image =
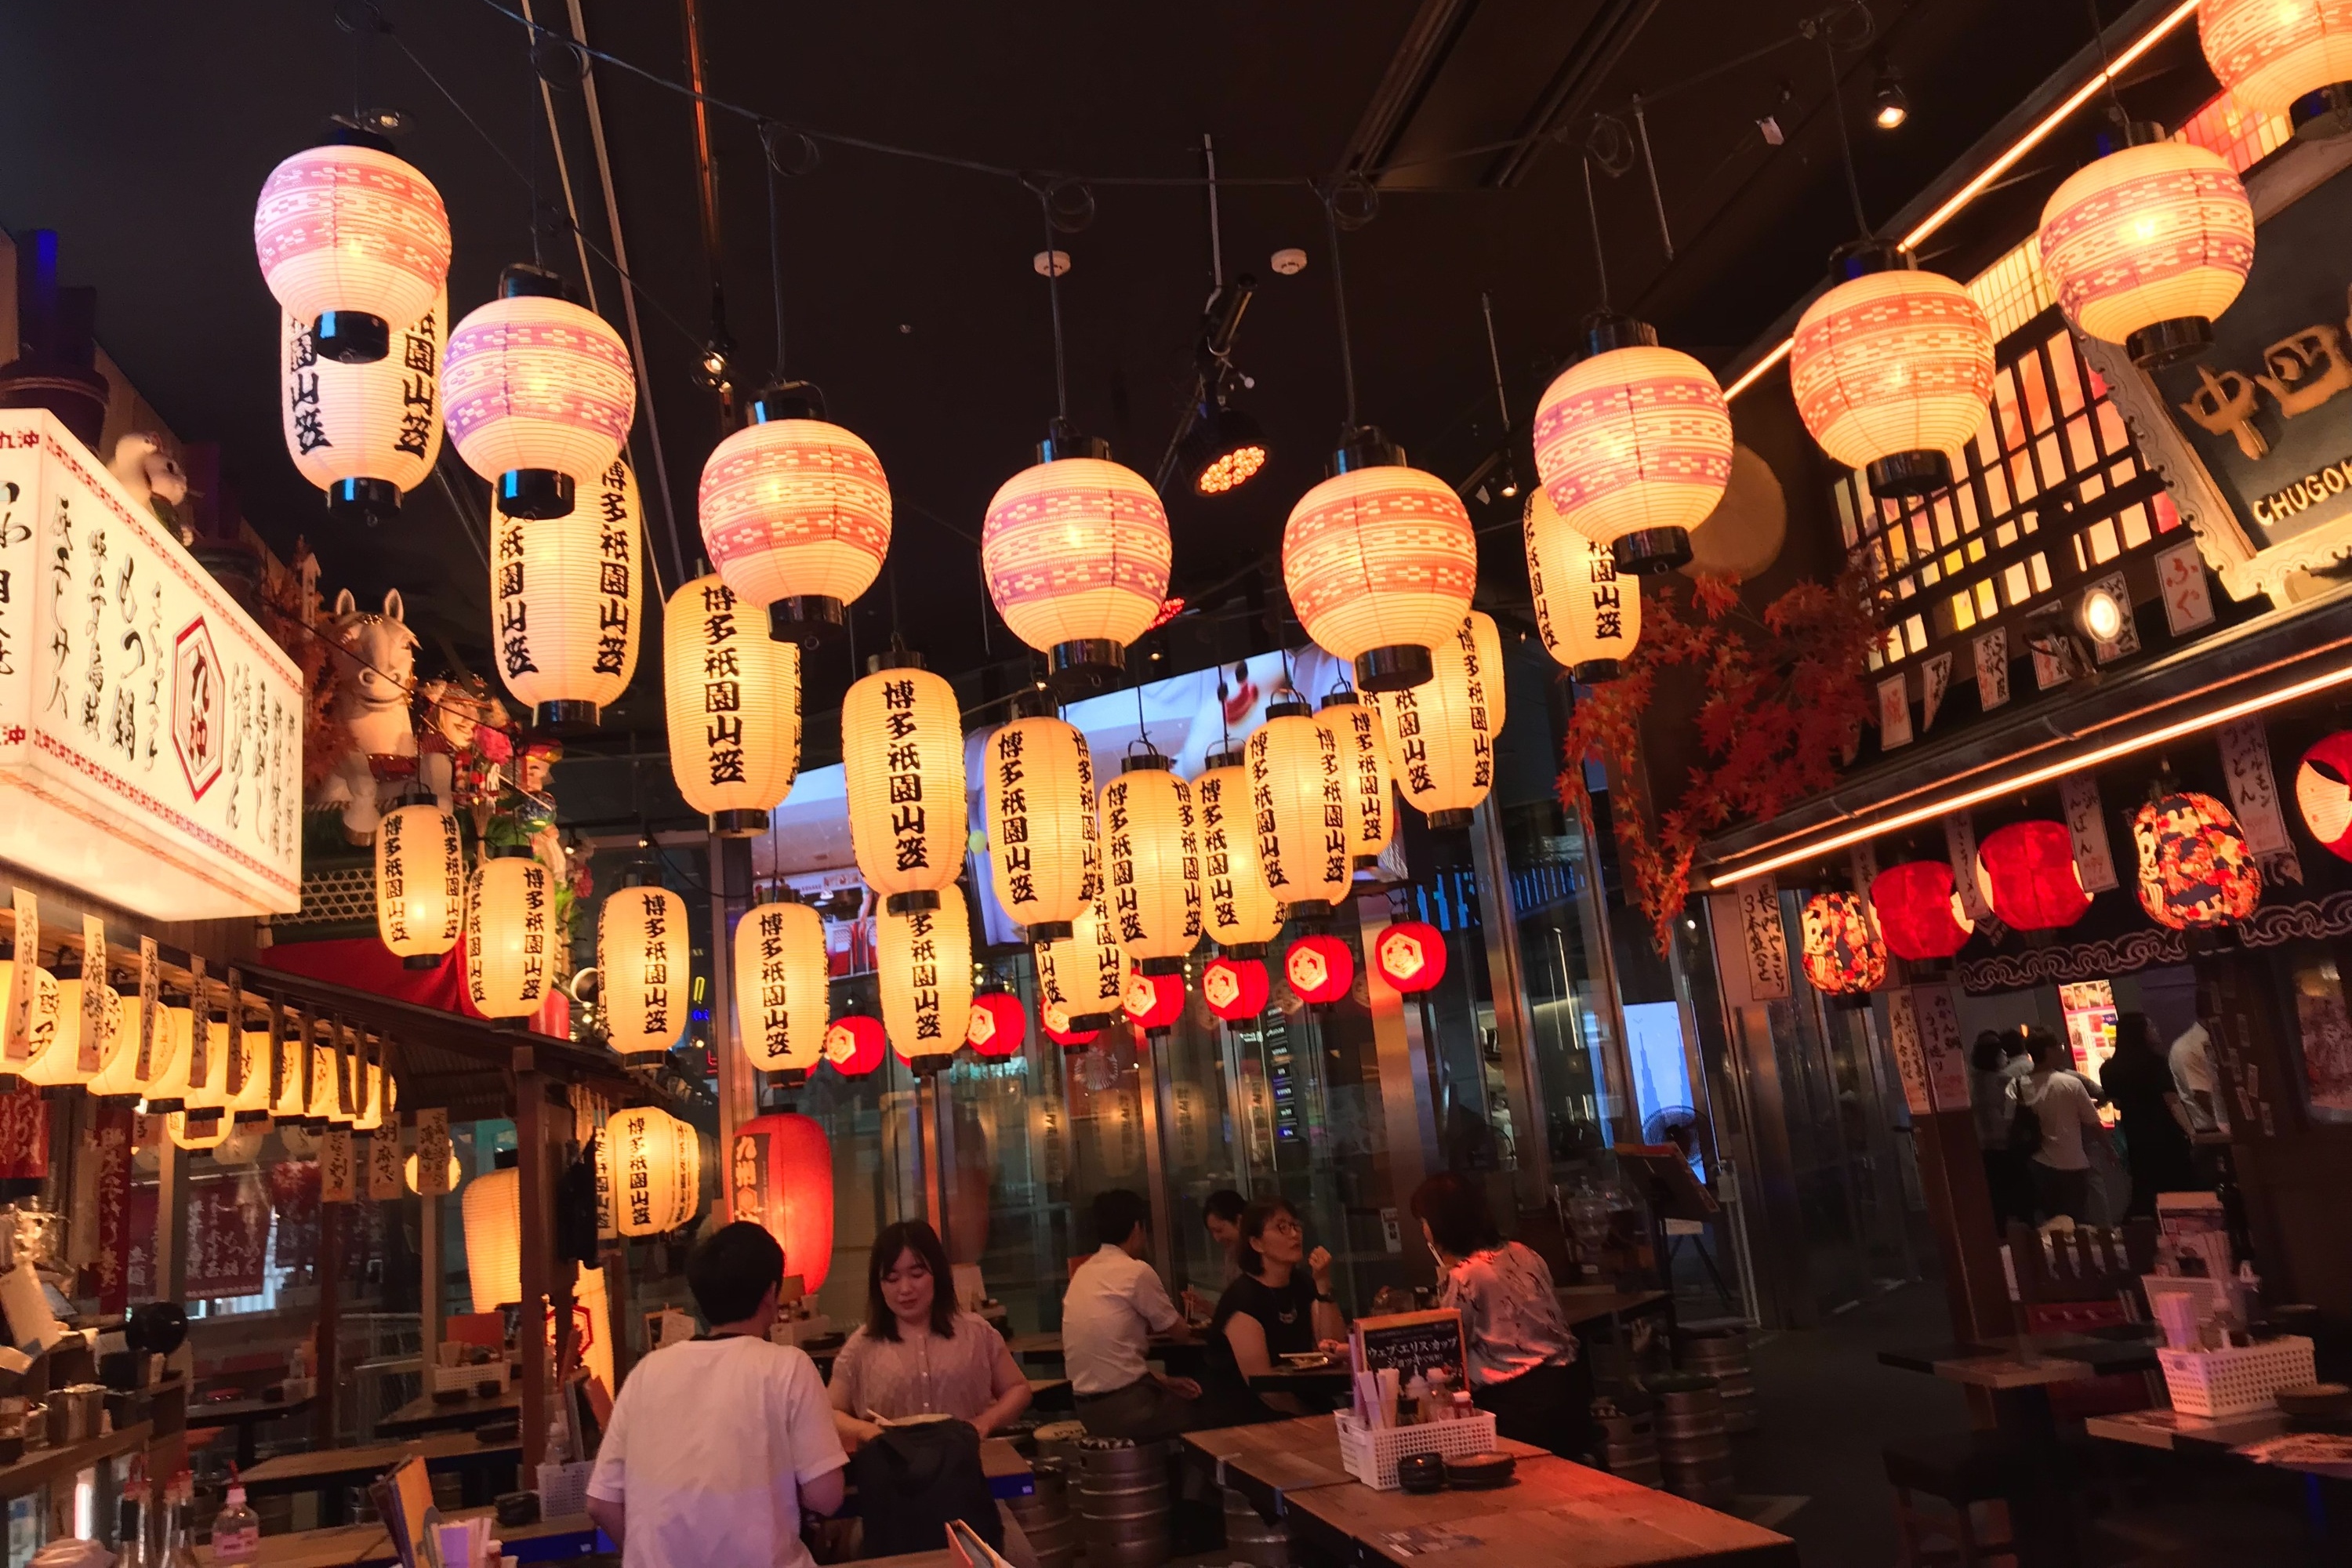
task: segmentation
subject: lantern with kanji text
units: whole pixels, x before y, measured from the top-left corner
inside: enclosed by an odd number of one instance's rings
[[[973,989],[971,939],[966,903],[961,889],[951,882],[938,891],[932,907],[885,910],[877,916],[877,957],[882,1016],[891,1046],[902,1060],[919,1072],[945,1067],[962,1043],[969,1022]]]
[[[789,795],[798,773],[802,741],[801,649],[797,644],[770,639],[758,626],[753,612],[719,575],[706,574],[684,584],[667,601],[664,614],[664,679],[665,719],[672,775],[689,807],[709,816],[712,831],[723,837],[751,837],[768,830],[771,812]]]
[[[999,902],[1032,942],[1067,936],[1072,921],[1097,891],[1101,873],[1097,813],[1090,750],[1083,735],[1072,725],[1048,712],[1020,715],[997,730],[987,741],[984,785],[992,886]]]
[[[940,907],[941,894],[957,880],[965,853],[968,813],[962,731],[954,690],[945,679],[922,668],[917,656],[902,652],[869,660],[870,672],[852,685],[843,699],[842,725],[844,779],[855,858],[866,884],[885,900],[884,912],[895,914]]]
[[[674,891],[642,882],[619,889],[605,900],[598,918],[596,954],[604,1022],[611,1048],[624,1054],[666,1052],[678,1038],[685,1023],[685,1006],[690,978],[688,922],[684,900]],[[631,874],[643,878],[654,873],[641,868]]]
[[[834,1247],[834,1169],[831,1144],[823,1126],[807,1116],[789,1112],[761,1116],[738,1127],[729,1164],[733,1219],[760,1225],[772,1236],[783,1251],[785,1273],[799,1276],[805,1293],[814,1298],[828,1279]]]
[[[1491,617],[1475,611],[1436,651],[1435,671],[1430,682],[1411,691],[1375,695],[1388,737],[1391,773],[1407,801],[1423,812],[1432,828],[1465,828],[1493,786],[1495,773],[1494,745],[1506,716],[1500,636]]]
[[[1268,705],[1266,721],[1249,737],[1245,749],[1260,869],[1286,920],[1323,917],[1346,898],[1354,873],[1345,818],[1347,782],[1336,733],[1317,723],[1306,703],[1290,699]]]
[[[1124,758],[1121,774],[1103,786],[1100,811],[1106,879],[1105,901],[1124,952],[1151,973],[1172,973],[1198,943],[1202,931],[1198,839],[1191,789],[1161,754],[1150,752]]]
[[[822,918],[814,908],[783,897],[757,904],[739,920],[734,935],[733,960],[739,1026],[743,1049],[756,1071],[804,1075],[824,1058],[828,1036],[829,953]]]
[[[1192,781],[1201,856],[1203,922],[1208,933],[1228,957],[1255,959],[1279,932],[1283,921],[1281,907],[1265,881],[1254,820],[1245,752],[1228,750],[1209,755],[1205,771]]]

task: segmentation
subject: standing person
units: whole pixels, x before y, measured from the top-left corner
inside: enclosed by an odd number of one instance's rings
[[[1238,1231],[1243,1273],[1224,1292],[1210,1327],[1206,1387],[1223,1419],[1237,1424],[1276,1418],[1276,1400],[1283,1400],[1282,1413],[1300,1414],[1287,1394],[1261,1398],[1249,1387],[1249,1380],[1270,1372],[1279,1355],[1308,1352],[1342,1338],[1347,1329],[1330,1288],[1331,1257],[1325,1247],[1307,1252],[1298,1213],[1287,1201],[1276,1196],[1248,1206]]]
[[[2063,1215],[2079,1224],[2091,1222],[2090,1195],[2091,1161],[2085,1146],[2108,1147],[2108,1141],[2083,1078],[2073,1070],[2064,1047],[2047,1028],[2032,1027],[2025,1035],[2034,1070],[2019,1087],[2019,1100],[2032,1111],[2040,1132],[2039,1145],[2031,1155],[2030,1167],[2044,1219]]]
[[[2178,1098],[2168,1057],[2147,1014],[2122,1013],[2116,1025],[2116,1048],[2102,1072],[2102,1085],[2117,1110],[2133,1190],[2127,1215],[2153,1216],[2158,1193],[2187,1190],[2194,1184],[2190,1142],[2175,1109]]]
[[[1443,1172],[1422,1183],[1410,1202],[1444,1278],[1438,1304],[1463,1312],[1473,1401],[1496,1416],[1498,1434],[1543,1447],[1560,1457],[1581,1460],[1590,1451],[1592,1379],[1560,1310],[1550,1271],[1540,1256],[1518,1242],[1504,1242],[1496,1227],[1483,1184],[1459,1172]]]
[[[843,1502],[845,1458],[820,1377],[803,1351],[769,1342],[783,1273],[782,1249],[761,1226],[738,1221],[720,1227],[696,1247],[687,1262],[688,1283],[709,1331],[690,1341],[662,1347],[639,1363],[621,1388],[587,1488],[589,1515],[621,1548],[624,1568],[698,1568],[719,1561],[767,1568],[812,1568],[813,1558],[800,1538],[803,1513],[832,1514]]]
[[[2218,1079],[2213,1064],[2206,1005],[2200,987],[2197,1020],[2169,1045],[2168,1065],[2176,1093],[2192,1135],[2223,1131]]]
[[[1220,1255],[1221,1268],[1220,1289],[1230,1287],[1242,1272],[1239,1252],[1241,1221],[1250,1204],[1240,1193],[1227,1189],[1210,1194],[1203,1205],[1204,1226]],[[1214,1310],[1214,1300],[1188,1286],[1183,1292],[1183,1303],[1188,1315],[1197,1321],[1208,1319]]]
[[[2018,1037],[1987,1029],[1979,1034],[1972,1049],[1970,1093],[1972,1115],[1981,1153],[1997,1233],[2003,1234],[2011,1218],[2032,1222],[2035,1198],[2022,1152],[2011,1146],[2011,1125],[2019,1104],[2012,1095],[2015,1085],[2031,1074],[2032,1063]]]
[[[1111,1189],[1096,1195],[1091,1216],[1099,1249],[1074,1273],[1064,1300],[1062,1330],[1065,1357],[1081,1419],[1093,1435],[1153,1442],[1207,1424],[1197,1381],[1151,1372],[1147,1358],[1150,1335],[1164,1334],[1180,1342],[1192,1342],[1194,1335],[1143,1255],[1150,1248],[1149,1209],[1143,1197],[1128,1189]]]

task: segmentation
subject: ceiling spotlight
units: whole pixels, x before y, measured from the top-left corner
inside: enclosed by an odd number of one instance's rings
[[[1519,495],[1520,486],[1515,467],[1506,466],[1498,490],[1503,500],[1514,500]]]
[[[1244,410],[1221,405],[1199,411],[1180,447],[1180,460],[1196,493],[1204,496],[1222,495],[1240,487],[1263,469],[1268,457],[1268,447],[1259,424]]]
[[[1910,104],[1907,93],[1902,85],[1899,72],[1892,65],[1879,68],[1874,92],[1873,121],[1880,130],[1889,132],[1898,129],[1907,121],[1910,112]]]
[[[712,390],[726,391],[730,384],[730,367],[732,343],[723,337],[713,337],[702,349],[698,360],[698,374],[699,381],[705,387]]]
[[[2083,632],[2095,643],[2105,644],[2115,642],[2123,630],[2125,620],[2124,606],[2113,590],[2102,584],[2084,591],[2076,607],[2076,621]]]
[[[1274,272],[1283,276],[1294,276],[1304,270],[1308,261],[1304,248],[1286,247],[1274,252],[1270,263]]]

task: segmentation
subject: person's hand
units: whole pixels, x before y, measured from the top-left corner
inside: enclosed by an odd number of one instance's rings
[[[1207,1322],[1213,1315],[1213,1307],[1208,1299],[1191,1287],[1187,1287],[1181,1293],[1181,1302],[1188,1319],[1196,1322]]]
[[[1318,1341],[1318,1349],[1323,1352],[1335,1355],[1342,1355],[1350,1353],[1350,1345],[1348,1341],[1336,1339],[1322,1339]]]
[[[1202,1390],[1201,1385],[1196,1380],[1187,1377],[1171,1376],[1164,1373],[1156,1373],[1157,1378],[1162,1387],[1182,1398],[1197,1400],[1202,1397]]]
[[[883,1429],[878,1424],[852,1417],[845,1417],[836,1422],[836,1429],[843,1438],[845,1451],[852,1453],[880,1436]]]
[[[1328,1294],[1332,1258],[1328,1248],[1318,1246],[1310,1253],[1306,1260],[1315,1282],[1323,1292]]]

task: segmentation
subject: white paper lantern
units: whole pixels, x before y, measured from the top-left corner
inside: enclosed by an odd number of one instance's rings
[[[656,1107],[636,1107],[614,1113],[598,1142],[599,1160],[605,1164],[615,1228],[621,1236],[654,1236],[677,1230],[693,1219],[700,1205],[701,1141],[695,1128]]]
[[[1203,919],[1207,933],[1226,955],[1257,958],[1278,933],[1283,923],[1280,905],[1265,880],[1260,858],[1244,752],[1229,751],[1209,755],[1207,769],[1192,782],[1201,852]]]
[[[747,1058],[758,1071],[807,1073],[823,1058],[828,1025],[829,1003],[829,957],[823,920],[814,908],[793,900],[757,904],[737,922],[733,951],[739,1035]]]
[[[1577,680],[1590,684],[1616,679],[1640,635],[1639,578],[1618,569],[1612,549],[1568,524],[1541,487],[1532,491],[1523,513],[1523,539],[1538,632],[1549,655]]]
[[[233,1123],[230,1115],[215,1108],[210,1110],[170,1112],[165,1118],[166,1132],[171,1143],[193,1152],[216,1149],[229,1135]]]
[[[193,1111],[217,1110],[226,1107],[229,1058],[235,1045],[226,1007],[191,1008],[190,1018],[191,1038],[186,1080],[180,1095],[183,1110]],[[196,1071],[200,1056],[202,1071]]]
[[[366,132],[339,130],[331,142],[295,153],[279,163],[265,182],[253,219],[256,251],[266,285],[287,312],[321,330],[321,350],[337,357],[363,361],[383,357],[389,327],[420,317],[442,293],[453,247],[448,218],[440,194],[422,173],[391,153],[389,142]]]
[[[363,1070],[355,1068],[354,1090],[361,1102],[359,1110],[350,1125],[355,1132],[373,1133],[385,1125],[388,1120],[396,1131],[397,1089],[396,1080],[385,1071],[380,1062],[372,1061],[364,1064]]]
[[[36,965],[32,970],[34,1000],[29,1010],[27,1057],[12,1068],[30,1079],[36,1068],[48,1058],[59,1036],[61,1019],[70,1027],[77,1026],[74,1016],[63,1014],[64,986],[51,971]],[[0,954],[0,1021],[7,1017],[13,999],[15,967],[12,958]],[[79,980],[69,982],[75,1005],[80,1005]]]
[[[992,602],[1016,637],[1051,658],[1055,670],[1100,679],[1124,668],[1124,649],[1151,626],[1165,602],[1172,556],[1168,521],[1156,492],[1143,477],[1107,458],[1103,444],[1076,437],[1045,442],[1041,461],[1003,483],[988,506],[982,540],[982,571]]]
[[[768,635],[778,640],[814,642],[832,634],[845,621],[845,606],[869,589],[887,557],[892,532],[891,500],[886,475],[872,447],[856,434],[824,418],[823,402],[812,387],[797,384],[767,389],[751,402],[748,425],[720,443],[705,464],[699,486],[699,527],[707,550],[719,574],[753,612],[768,611]]]
[[[163,1114],[183,1108],[188,1091],[193,1044],[194,1016],[188,996],[165,994],[157,1007],[152,1054],[154,1069],[139,1087],[149,1114]]]
[[[1874,498],[1927,495],[1952,484],[1949,454],[1965,446],[1984,421],[1995,375],[1995,342],[1988,320],[1968,289],[1953,279],[1914,269],[1909,256],[1887,246],[1842,249],[1840,268],[1881,267],[1844,279],[1809,305],[1794,331],[1789,365],[1791,393],[1806,427],[1833,460],[1865,472]]]
[[[1033,942],[1066,937],[1071,923],[1097,892],[1101,876],[1098,825],[1090,749],[1079,731],[1056,716],[1039,714],[1016,718],[995,731],[987,746],[984,784],[992,884],[998,901]]]
[[[489,573],[495,658],[505,687],[543,726],[590,725],[626,689],[636,668],[640,626],[642,502],[635,478],[625,463],[616,460],[587,480],[583,503],[561,518],[531,521],[504,510],[493,499]]]
[[[308,1110],[304,1067],[309,1053],[299,1019],[289,1019],[289,1032],[278,1048],[272,1068],[277,1075],[273,1087],[270,1109],[272,1121],[282,1132],[306,1120]],[[126,1018],[131,1016],[126,1008]]]
[[[1295,612],[1313,641],[1339,658],[1353,661],[1358,684],[1366,689],[1403,689],[1427,678],[1431,647],[1446,637],[1469,606],[1476,581],[1476,541],[1464,504],[1443,480],[1392,460],[1382,451],[1366,467],[1351,467],[1314,487],[1296,504],[1285,529],[1282,557],[1284,579]]]
[[[547,868],[526,852],[486,859],[469,879],[464,926],[467,996],[474,1008],[488,1018],[528,1017],[542,1005],[552,980],[554,891]]]
[[[901,1059],[919,1068],[943,1064],[963,1042],[973,995],[971,948],[966,904],[961,889],[951,883],[939,890],[937,906],[896,912],[887,910],[877,917],[877,958],[883,1023],[893,1047]]]
[[[314,1131],[331,1127],[349,1127],[354,1113],[344,1109],[341,1075],[348,1070],[348,1058],[327,1038],[314,1038],[308,1045],[310,1070],[304,1120]]]
[[[1327,695],[1316,716],[1316,723],[1333,736],[1339,758],[1344,803],[1344,826],[1352,870],[1374,867],[1393,838],[1399,813],[1387,765],[1386,742],[1378,711],[1349,689]]]
[[[436,969],[462,931],[465,879],[463,850],[457,816],[428,801],[400,806],[382,818],[374,845],[376,910],[379,935],[388,949],[403,958],[405,969]]]
[[[225,1108],[238,1121],[266,1121],[270,1110],[274,1087],[270,1076],[270,1036],[267,1026],[243,1021],[230,1035],[233,1055],[228,1062],[229,1073],[224,1081]]]
[[[1106,1027],[1120,1014],[1128,963],[1102,898],[1097,897],[1074,920],[1071,935],[1034,946],[1042,998],[1041,1017],[1064,1034]]]
[[[407,1190],[413,1194],[421,1193],[418,1178],[418,1155],[414,1151],[405,1156],[403,1165],[403,1181]],[[459,1190],[463,1181],[463,1164],[458,1155],[453,1150],[447,1160],[445,1191],[455,1192]]]
[[[2046,202],[2037,237],[2042,264],[2067,320],[2084,335],[2124,345],[2137,365],[2152,369],[2196,354],[2212,342],[2212,321],[2236,300],[2250,271],[2256,242],[2253,211],[2244,186],[2228,161],[2204,146],[2187,142],[2158,141],[2131,144],[2084,165],[2062,183]]]
[[[487,1172],[464,1187],[460,1202],[470,1293],[475,1312],[487,1313],[520,1301],[520,1171],[511,1167]]]
[[[97,1069],[83,1069],[79,1034],[84,1012],[84,972],[77,968],[55,980],[54,1036],[50,1048],[39,1052],[25,1064],[23,1075],[27,1082],[46,1089],[86,1089],[97,1075]],[[100,1068],[114,1058],[122,1041],[122,999],[111,985],[105,985],[98,1011],[99,1027],[96,1059]],[[0,1016],[5,1016],[12,978],[11,966],[0,961]],[[44,1005],[37,994],[36,1017]]]
[[[1433,827],[1467,827],[1475,807],[1486,800],[1495,779],[1494,742],[1504,722],[1505,706],[1501,643],[1493,620],[1482,612],[1473,612],[1449,644],[1438,649],[1433,680],[1412,691],[1376,696],[1389,738],[1391,773],[1408,802],[1424,813]]]
[[[438,373],[448,319],[446,289],[424,314],[394,328],[387,355],[365,363],[342,363],[319,353],[309,320],[281,312],[280,397],[283,432],[289,454],[306,480],[325,492],[330,515],[365,525],[375,525],[398,514],[402,496],[425,480],[438,459],[443,436]]]
[[[903,911],[928,905],[957,879],[966,848],[968,816],[962,731],[954,690],[946,679],[910,662],[878,668],[849,687],[842,707],[843,766],[853,851],[866,885],[885,898],[887,910]]]
[[[1198,841],[1190,787],[1160,754],[1149,753],[1124,759],[1124,772],[1103,787],[1100,810],[1106,875],[1106,902],[1124,952],[1152,975],[1175,973],[1202,936]]]
[[[513,266],[502,276],[500,297],[469,313],[452,331],[444,360],[443,394],[448,430],[467,465],[493,484],[499,510],[514,516],[548,521],[572,512],[576,489],[587,487],[621,458],[635,414],[635,384],[631,362],[619,336],[595,314],[562,298],[561,279],[537,268]]]
[[[187,1044],[185,1033],[174,1030],[169,1008],[160,1003],[154,1011],[142,1066],[141,1044],[142,1003],[135,994],[122,998],[121,1008],[121,1045],[88,1083],[89,1092],[107,1100],[146,1099],[151,1089],[168,1078],[177,1064],[184,1078],[184,1054]]]
[[[604,901],[597,925],[597,967],[608,1039],[613,1049],[623,1054],[666,1052],[677,1039],[686,1021],[686,1004],[690,987],[690,937],[687,908],[678,894],[658,886],[642,885],[619,889]]]
[[[1347,897],[1354,868],[1346,829],[1346,784],[1335,734],[1316,722],[1304,701],[1288,700],[1269,705],[1265,721],[1245,744],[1253,816],[1263,875],[1287,920],[1326,915]]]
[[[719,575],[693,578],[670,596],[664,612],[664,686],[667,731],[672,776],[689,806],[710,816],[712,830],[722,837],[751,837],[768,830],[771,812],[789,795],[796,778],[802,742],[801,649],[796,643],[774,641],[757,622],[756,613]]]

